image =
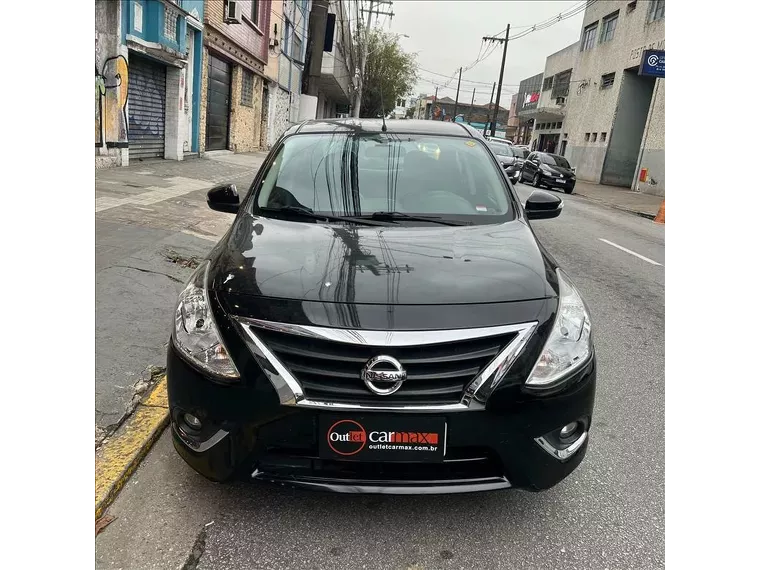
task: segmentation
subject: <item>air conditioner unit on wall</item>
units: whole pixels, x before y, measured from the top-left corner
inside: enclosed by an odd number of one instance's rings
[[[237,0],[226,0],[225,5],[224,15],[223,22],[229,24],[241,24],[242,22],[241,17],[242,13],[242,9],[241,2]]]

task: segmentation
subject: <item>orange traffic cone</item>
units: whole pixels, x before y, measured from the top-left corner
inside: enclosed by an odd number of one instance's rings
[[[665,202],[664,198],[659,209],[658,213],[654,219],[655,224],[656,223],[663,224],[665,223]]]

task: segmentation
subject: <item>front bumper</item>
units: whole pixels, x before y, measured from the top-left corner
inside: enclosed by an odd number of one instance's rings
[[[574,189],[576,181],[575,179],[567,178],[559,178],[549,177],[543,174],[541,182],[548,187],[562,189]]]
[[[550,395],[532,395],[511,386],[509,397],[495,391],[484,409],[418,414],[445,417],[447,428],[446,454],[443,463],[383,463],[319,458],[318,423],[321,410],[281,405],[267,378],[262,374],[251,380],[249,371],[244,385],[219,385],[181,359],[170,342],[167,360],[168,391],[173,441],[177,451],[190,466],[209,479],[221,481],[235,477],[276,482],[314,489],[352,493],[431,494],[493,490],[513,487],[537,491],[555,486],[578,466],[586,452],[594,402],[596,369],[593,358],[569,380],[565,389]],[[563,459],[551,454],[538,440],[574,420],[583,422],[584,440],[570,457]],[[203,429],[192,434],[181,419],[187,411],[202,420]],[[340,412],[351,418],[353,412]],[[385,411],[365,413],[393,414]]]

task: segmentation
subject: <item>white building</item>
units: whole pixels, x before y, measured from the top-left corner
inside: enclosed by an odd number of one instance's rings
[[[650,49],[665,50],[664,0],[616,0],[593,3],[585,9],[578,56],[574,66],[563,126],[563,139],[567,139],[566,157],[577,169],[578,179],[600,183],[633,188],[648,193],[664,196],[665,189],[664,130],[665,96],[665,80],[638,74],[644,51]]]

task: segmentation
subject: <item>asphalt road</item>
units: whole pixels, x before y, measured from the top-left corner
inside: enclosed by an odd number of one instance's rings
[[[108,512],[117,519],[95,540],[98,569],[149,569],[186,568],[235,570],[297,568],[425,570],[451,568],[647,569],[664,567],[664,226],[589,202],[578,196],[565,196],[565,209],[558,219],[534,222],[535,232],[559,263],[568,271],[590,305],[599,365],[596,407],[588,454],[579,468],[557,487],[539,494],[517,491],[482,494],[426,497],[329,495],[255,484],[214,485],[194,473],[175,455],[166,432]],[[518,190],[523,201],[533,189],[519,185]]]

